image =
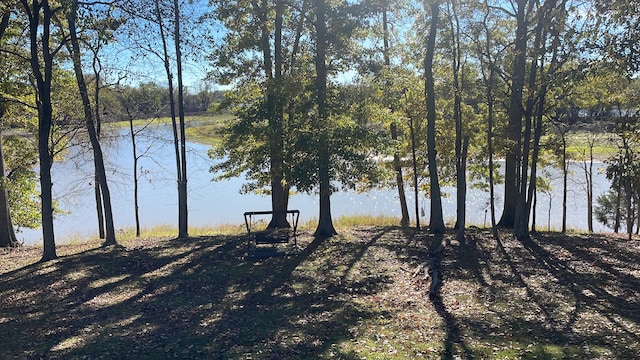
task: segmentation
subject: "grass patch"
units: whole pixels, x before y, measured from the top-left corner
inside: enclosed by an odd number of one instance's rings
[[[226,114],[206,114],[202,115],[193,115],[185,116],[185,126],[188,127],[203,126],[220,124],[233,117],[232,115]],[[171,124],[171,117],[161,117],[159,118],[141,119],[137,119],[133,121],[134,126],[143,126],[149,124],[149,123],[158,125],[161,124]],[[129,120],[106,123],[105,126],[120,128],[129,128]]]
[[[610,133],[599,133],[595,140],[593,148],[593,154],[596,160],[605,160],[618,152],[618,147],[619,139],[617,135]],[[588,160],[589,152],[589,140],[593,135],[586,132],[578,132],[568,134],[568,145],[567,150],[572,159],[581,160]]]
[[[190,141],[207,145],[212,145],[220,142],[220,130],[228,120],[234,117],[228,114],[210,114],[206,115],[185,116],[185,132],[188,139]],[[138,119],[133,121],[134,127],[139,127],[146,126],[150,124],[156,125],[171,124],[171,117],[163,117],[152,119]],[[129,121],[118,122],[109,123],[106,125],[115,128],[129,128]]]
[[[351,226],[339,226],[340,235],[324,240],[313,239],[311,231],[301,230],[297,251],[289,255],[255,260],[245,258],[246,238],[243,233],[221,235],[213,232],[236,231],[232,228],[192,230],[190,239],[176,240],[174,228],[166,238],[161,227],[151,236],[127,238],[120,235],[122,246],[102,248],[98,240],[57,247],[60,259],[38,264],[42,249],[34,246],[0,250],[0,317],[2,358],[84,358],[154,359],[161,358],[257,359],[405,359],[409,358],[548,359],[575,358],[592,359],[629,359],[640,353],[640,293],[640,242],[598,235],[535,234],[528,241],[517,241],[505,232],[495,241],[488,230],[470,229],[463,243],[456,242],[454,231],[439,237],[393,226]],[[428,298],[429,278],[413,272],[429,257],[431,247],[443,240],[449,241],[441,265],[444,281],[436,297]]]

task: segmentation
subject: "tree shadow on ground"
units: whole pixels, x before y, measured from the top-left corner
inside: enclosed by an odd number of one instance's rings
[[[303,250],[291,256],[249,261],[244,258],[244,237],[217,236],[175,240],[133,249],[101,248],[24,268],[2,276],[0,320],[5,340],[2,354],[14,358],[214,358],[227,359],[248,357],[267,359],[318,357],[333,352],[332,348],[350,336],[350,328],[367,319],[381,315],[344,295],[356,292],[370,294],[380,290],[388,280],[384,275],[349,280],[346,275],[376,238],[366,242],[334,240],[332,245],[303,233],[298,240]]]
[[[576,356],[584,358],[632,358],[640,352],[640,340],[637,334],[640,329],[640,297],[637,291],[640,286],[640,248],[637,243],[609,237],[593,235],[588,236],[551,234],[540,234],[525,241],[519,241],[511,236],[504,236],[498,241],[487,233],[477,232],[468,237],[467,246],[453,249],[448,261],[450,281],[465,285],[474,298],[468,305],[475,308],[475,313],[468,312],[458,317],[459,324],[464,324],[464,335],[485,343],[489,351],[475,354],[480,357],[498,355],[519,358],[560,358]]]
[[[595,236],[541,234],[524,243],[504,234],[500,242],[481,229],[470,229],[464,243],[450,242],[440,263],[444,281],[435,298],[428,299],[429,281],[411,275],[444,239],[456,237],[453,233],[438,238],[423,232],[407,232],[400,228],[353,228],[339,236],[321,241],[303,233],[298,239],[301,249],[297,254],[263,259],[245,259],[246,239],[241,236],[217,236],[153,242],[134,248],[99,248],[0,275],[0,319],[2,358],[153,358],[266,359],[325,358],[358,359],[363,357],[430,358],[632,358],[640,351],[640,294],[640,244],[620,239]]]

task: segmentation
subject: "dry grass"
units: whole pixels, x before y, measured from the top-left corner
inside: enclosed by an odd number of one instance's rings
[[[442,238],[393,227],[354,227],[341,230],[341,235],[323,241],[315,240],[305,231],[298,239],[298,248],[283,256],[258,259],[245,257],[245,237],[238,235],[199,236],[184,240],[158,238],[125,240],[122,247],[102,248],[95,242],[58,247],[59,260],[36,264],[42,250],[36,247],[25,247],[0,253],[0,345],[2,358],[156,359],[161,358],[257,359],[308,358],[368,359],[445,358],[543,358],[630,359],[640,352],[640,242],[602,236],[542,234],[522,243],[506,235],[498,242],[479,229],[470,230],[464,243],[453,242],[451,234]],[[450,240],[442,264],[444,282],[435,298],[426,297],[429,280],[412,273],[429,255],[429,249],[443,240]]]

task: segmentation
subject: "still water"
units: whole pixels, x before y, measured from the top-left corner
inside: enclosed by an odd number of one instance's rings
[[[213,162],[207,155],[208,146],[188,142],[188,198],[190,226],[213,226],[223,224],[244,225],[244,211],[270,210],[270,197],[252,194],[239,194],[244,178],[213,182],[209,169]],[[162,125],[146,129],[137,135],[139,186],[140,221],[142,228],[165,224],[177,227],[177,201],[176,166],[170,127]],[[64,213],[56,216],[54,226],[57,243],[63,243],[72,239],[96,237],[98,233],[93,188],[93,166],[90,148],[85,145],[75,145],[70,148],[65,161],[54,164],[52,171],[54,196]],[[117,129],[103,135],[103,146],[112,200],[116,230],[135,227],[133,197],[133,160],[131,139],[128,129]],[[334,193],[331,198],[333,219],[345,215],[400,216],[397,190],[372,190],[362,193],[351,191]],[[568,228],[580,230],[587,230],[586,199],[584,173],[577,164],[572,164],[568,195]],[[539,194],[537,228],[547,229],[549,203],[551,199],[550,226],[555,229],[561,228],[562,181],[560,171],[550,168],[553,190],[551,195]],[[490,223],[488,192],[469,187],[467,203],[467,223],[482,226]],[[289,208],[301,210],[300,220],[304,222],[318,217],[317,195],[297,194],[291,198]],[[446,187],[442,190],[449,195],[443,198],[444,219],[452,224],[455,217],[455,189]],[[594,198],[608,189],[609,182],[600,170],[605,165],[596,164],[594,178]],[[19,229],[18,238],[26,244],[41,243],[41,229]],[[421,224],[428,223],[429,200],[420,196],[420,207],[424,209]],[[496,191],[497,218],[501,213],[503,187],[497,186]],[[407,195],[413,222],[413,190],[407,186]],[[611,231],[594,221],[594,231]]]

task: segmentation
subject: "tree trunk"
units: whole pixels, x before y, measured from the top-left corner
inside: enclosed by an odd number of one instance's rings
[[[427,145],[429,166],[430,188],[430,194],[431,198],[430,205],[430,231],[435,234],[441,234],[445,232],[440,187],[438,178],[436,157],[436,133],[435,129],[436,121],[435,96],[435,86],[432,67],[435,50],[435,45],[439,14],[439,1],[435,1],[431,3],[431,21],[429,35],[427,40],[426,53],[424,64],[425,78],[425,90],[427,113]]]
[[[167,77],[169,101],[173,136],[174,149],[176,164],[176,172],[178,199],[178,237],[181,238],[184,236],[182,227],[187,216],[182,212],[183,206],[186,206],[186,196],[183,198],[183,188],[186,194],[186,186],[183,187],[181,153],[180,148],[180,140],[178,132],[178,125],[176,119],[176,104],[174,96],[173,74],[171,70],[170,59],[164,25],[160,8],[160,0],[154,0],[156,20],[159,27],[160,38],[163,46],[163,63],[165,71]]]
[[[133,122],[134,118],[130,112],[128,106],[125,106],[125,110],[127,113],[129,120],[129,125],[132,145],[133,165],[134,196],[134,210],[136,233],[136,237],[140,237],[141,233],[139,211],[139,179],[137,170],[139,157],[138,158],[137,152],[136,133],[134,130]]]
[[[181,39],[180,28],[180,17],[179,0],[174,0],[174,40],[177,71],[178,89],[178,108],[180,135],[179,144],[180,142],[180,165],[178,170],[180,174],[178,184],[179,214],[179,232],[178,237],[183,239],[188,237],[188,209],[187,172],[186,149],[185,115],[184,108],[184,94],[182,64]]]
[[[459,163],[457,170],[457,212],[457,238],[461,243],[465,240],[466,217],[466,197],[467,193],[466,174],[466,168],[469,140],[469,135],[464,136]]]
[[[396,175],[396,185],[398,193],[400,206],[401,210],[401,220],[400,224],[404,227],[409,225],[409,216],[406,197],[404,187],[404,178],[402,168],[400,161],[400,155],[397,149],[394,151],[393,164]],[[396,142],[398,138],[397,130],[397,126],[395,122],[390,125],[391,139]],[[417,220],[419,215],[416,210],[416,218]],[[417,198],[416,203],[417,205]]]
[[[394,151],[393,160],[393,165],[396,177],[396,182],[401,212],[401,226],[408,226],[409,222],[409,216],[404,186],[404,180],[398,147],[396,146]],[[385,68],[389,70],[391,65],[389,52],[390,50],[388,20],[388,3],[386,0],[383,4],[383,52]],[[390,125],[390,132],[391,138],[394,143],[397,143],[398,137],[397,125],[395,119]],[[416,217],[418,220],[418,213],[416,210]]]
[[[319,139],[318,158],[319,193],[319,219],[317,228],[314,234],[317,237],[330,237],[337,234],[332,222],[330,200],[331,193],[330,180],[330,165],[329,136],[327,132],[328,111],[326,102],[327,100],[327,72],[326,59],[327,37],[326,21],[325,17],[326,11],[326,4],[324,0],[315,0],[316,20],[316,56],[315,60],[316,74],[315,84],[317,95],[318,122],[321,129],[321,134]]]
[[[564,234],[567,230],[567,206],[568,198],[567,200],[568,187],[567,189],[568,181],[568,177],[566,141],[565,135],[563,132],[562,139],[562,156],[563,178],[563,192],[562,215],[562,228],[561,232]]]
[[[420,231],[420,223],[419,200],[418,175],[417,157],[416,150],[416,143],[414,123],[414,118],[408,113],[409,121],[410,121],[409,125],[411,141],[412,162],[413,174],[414,196],[414,206],[416,221],[416,229]]]
[[[452,46],[451,53],[452,57],[451,60],[453,80],[454,96],[455,145],[456,161],[456,180],[457,216],[456,221],[457,237],[460,242],[464,241],[465,234],[466,220],[466,159],[469,139],[468,135],[463,137],[462,100],[462,88],[460,78],[461,60],[460,37],[460,26],[457,13],[455,0],[450,0],[450,9],[451,13],[449,17]]]
[[[588,171],[585,163],[585,175],[587,183],[587,214],[588,230],[591,234],[593,231],[593,165],[594,161],[593,150],[595,144],[595,140],[596,139],[592,138],[589,144],[589,160]]]
[[[484,49],[487,59],[487,69],[483,66],[481,67],[486,89],[487,111],[487,147],[489,159],[489,174],[490,206],[492,231],[494,239],[499,239],[499,234],[497,229],[495,205],[494,153],[493,146],[493,128],[494,114],[493,110],[494,106],[493,94],[494,66],[491,56],[491,40],[490,31],[487,24],[487,18],[489,14],[489,9],[486,9],[483,24],[486,36],[485,40]],[[480,57],[483,57],[482,51],[480,51]]]
[[[263,59],[266,77],[267,94],[266,107],[267,118],[269,125],[268,144],[269,142],[271,188],[272,218],[268,225],[269,229],[280,228],[290,228],[287,217],[289,191],[284,176],[284,102],[281,95],[281,88],[283,80],[282,26],[283,22],[284,2],[280,0],[276,1],[275,12],[274,51],[274,66],[272,67],[270,36],[267,13],[268,9],[267,1],[263,0],[260,11],[261,17],[261,23]]]
[[[100,140],[101,130],[100,103],[100,72],[97,66],[98,60],[98,49],[94,53],[93,65],[92,65],[95,77],[94,96],[94,107],[96,130],[97,139]],[[99,238],[104,240],[106,236],[105,231],[105,225],[102,198],[102,192],[100,186],[100,181],[98,181],[98,176],[96,175],[94,179],[94,194],[96,202],[96,211],[98,223]],[[95,173],[97,174],[97,168]]]
[[[5,174],[5,168],[2,139],[2,123],[1,119],[3,118],[4,114],[3,104],[0,103],[0,247],[15,247],[19,245],[19,243],[16,237],[12,222],[9,204],[9,196],[5,185],[7,180]]]
[[[533,210],[533,219],[532,232],[535,232],[535,221],[537,197],[537,171],[538,159],[540,148],[540,141],[542,134],[542,127],[544,112],[547,88],[546,85],[543,85],[540,93],[537,114],[536,125],[534,133],[532,160],[531,171],[526,206],[527,215],[526,213],[527,221],[529,217],[529,213]]]
[[[517,0],[516,19],[517,23],[513,64],[511,76],[511,92],[508,115],[508,123],[506,135],[510,145],[506,155],[504,192],[504,202],[503,213],[499,225],[509,228],[513,228],[514,224],[518,198],[518,175],[519,161],[521,157],[521,140],[523,109],[523,91],[525,79],[526,67],[527,27],[525,8],[527,0]]]
[[[57,258],[55,243],[53,216],[52,184],[51,171],[53,156],[49,143],[51,132],[53,111],[51,99],[51,86],[53,67],[53,54],[50,47],[51,43],[51,22],[54,12],[49,6],[48,0],[44,0],[30,4],[28,0],[20,0],[29,18],[30,54],[30,64],[36,87],[36,100],[38,112],[38,147],[40,171],[41,201],[41,207],[43,242],[43,255],[41,261],[47,261]]]
[[[5,100],[0,94],[0,247],[14,247],[19,245],[16,237],[11,218],[9,203],[9,196],[6,187],[6,181],[2,137],[2,131],[3,121],[6,111],[5,104]],[[8,28],[11,12],[9,8],[6,8],[3,13],[0,22],[0,40],[2,39],[7,28]]]
[[[71,43],[69,49],[72,59],[75,74],[83,106],[85,121],[92,147],[97,180],[100,184],[105,213],[106,236],[103,246],[113,245],[117,244],[115,234],[110,194],[106,176],[102,151],[97,135],[93,118],[93,112],[81,64],[79,42],[76,31],[77,1],[73,1],[67,17]]]

